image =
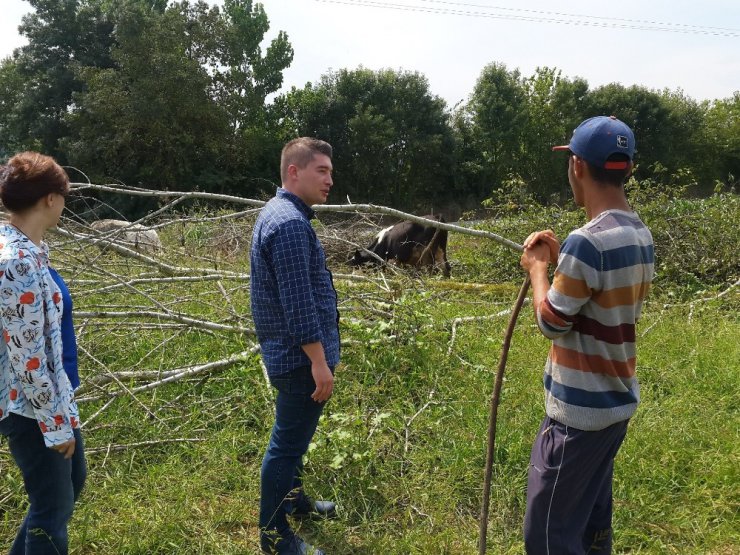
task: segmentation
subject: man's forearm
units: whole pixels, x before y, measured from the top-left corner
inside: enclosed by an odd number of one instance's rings
[[[323,346],[321,342],[315,342],[307,344],[301,346],[302,349],[306,354],[309,358],[313,364],[320,364],[327,365],[325,354]]]
[[[550,284],[547,272],[547,263],[540,263],[532,266],[529,270],[531,284],[533,295],[533,307],[536,315],[542,302],[546,299],[550,286]]]
[[[311,360],[311,373],[316,385],[316,388],[311,397],[315,402],[323,402],[329,399],[333,391],[333,384],[334,380],[332,372],[326,361],[323,345],[319,342],[315,342],[300,346],[306,354]]]

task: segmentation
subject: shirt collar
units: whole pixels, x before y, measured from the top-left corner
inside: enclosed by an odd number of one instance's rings
[[[298,208],[300,212],[304,214],[309,220],[315,218],[315,211],[310,207],[299,197],[283,188],[278,188],[276,194],[277,197],[280,198],[285,199],[291,202]]]
[[[7,223],[2,226],[4,228],[0,233],[0,235],[4,235],[6,244],[12,241],[16,243],[16,248],[22,248],[40,257],[46,262],[48,263],[49,257],[49,248],[46,242],[42,241],[40,245],[36,244],[15,226],[11,224]]]

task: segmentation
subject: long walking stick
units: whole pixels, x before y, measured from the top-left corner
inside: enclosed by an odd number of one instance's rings
[[[530,283],[528,275],[521,286],[515,306],[510,317],[502,349],[501,357],[495,378],[494,388],[490,404],[490,411],[488,431],[488,440],[485,471],[484,486],[479,526],[479,554],[484,555],[486,551],[486,542],[490,497],[490,492],[496,432],[497,414],[504,372],[508,356],[511,340],[517,319],[525,299]]]

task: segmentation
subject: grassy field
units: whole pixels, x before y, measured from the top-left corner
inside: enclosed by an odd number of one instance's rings
[[[299,533],[331,554],[476,554],[489,399],[507,316],[494,316],[512,305],[522,276],[516,270],[517,255],[453,234],[450,239],[453,280],[396,275],[384,283],[336,278],[343,317],[343,365],[338,369],[335,395],[327,406],[307,459],[307,487],[316,496],[339,502],[339,520],[301,523]],[[256,527],[260,463],[272,421],[272,392],[266,385],[257,356],[245,356],[242,363],[135,394],[130,389],[143,383],[133,379],[87,388],[78,397],[94,399],[81,404],[89,461],[89,480],[70,527],[73,554],[258,554]],[[734,280],[723,278],[695,285],[679,278],[659,280],[639,325],[638,373],[642,386],[642,401],[617,459],[615,481],[615,553],[728,555],[740,552],[740,448],[740,328],[738,287],[717,298]],[[521,531],[530,445],[543,414],[541,375],[549,343],[535,328],[530,307],[525,307],[514,335],[500,408],[487,549],[492,554],[523,554]],[[221,359],[249,349],[253,340],[249,334],[184,327],[148,327],[135,318],[114,320],[92,317],[78,318],[83,382],[112,371],[158,371]],[[79,311],[158,310],[151,298],[171,310],[219,322],[249,326],[247,284],[236,276],[219,282],[159,283],[96,292],[95,279],[117,283],[110,275],[142,276],[142,267],[109,254],[82,253],[68,245],[60,250]],[[0,551],[8,547],[27,506],[20,478],[8,454],[0,452]],[[196,259],[206,241],[201,232],[182,237],[179,263],[247,271],[246,252],[216,255],[217,263]],[[519,241],[540,222],[507,220],[497,230]],[[489,317],[459,325],[452,344],[453,320],[467,316]],[[740,239],[735,229],[711,255],[716,254]],[[579,218],[571,213],[557,220],[564,229]],[[727,271],[737,281],[737,259]],[[703,270],[685,267],[681,270],[699,276]],[[92,273],[89,259],[105,268]],[[336,274],[349,270],[332,262]],[[112,390],[125,393],[108,402]]]

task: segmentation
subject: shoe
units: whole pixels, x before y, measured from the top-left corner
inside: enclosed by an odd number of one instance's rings
[[[298,501],[294,503],[295,507],[290,516],[298,519],[307,518],[332,519],[337,517],[336,508],[336,503],[330,501],[314,500],[310,497],[304,494]]]
[[[293,545],[294,543],[293,551],[286,552],[292,555],[326,555],[324,551],[307,543],[297,536],[294,536]]]
[[[307,543],[297,535],[293,535],[289,538],[285,538],[280,540],[275,543],[270,539],[263,535],[261,542],[262,552],[274,555],[326,555],[324,551]]]

